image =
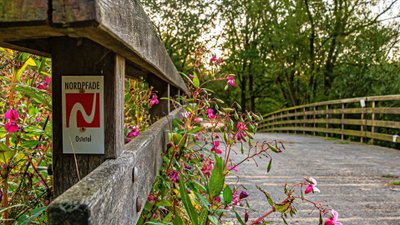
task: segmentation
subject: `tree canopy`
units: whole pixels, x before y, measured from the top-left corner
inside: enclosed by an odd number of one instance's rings
[[[199,45],[209,47],[211,43],[217,43],[222,55],[224,72],[235,74],[240,88],[228,96],[223,92],[215,91],[228,101],[238,100],[244,110],[246,109],[261,112],[267,112],[284,107],[331,99],[374,95],[395,94],[400,92],[400,64],[399,49],[400,33],[398,0],[385,1],[341,0],[232,0],[208,1],[156,0],[142,0],[146,10],[152,17],[154,24],[178,69],[187,73],[193,65],[194,52]],[[219,31],[219,36],[206,35],[215,30]]]

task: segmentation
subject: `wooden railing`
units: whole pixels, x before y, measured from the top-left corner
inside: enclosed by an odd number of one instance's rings
[[[54,199],[48,207],[48,225],[63,224],[135,224],[143,209],[148,195],[162,162],[161,152],[166,145],[166,133],[173,117],[181,115],[177,110],[173,111],[169,101],[163,101],[152,107],[149,113],[154,118],[161,118],[132,142],[124,146],[124,86],[125,78],[144,78],[160,98],[174,96],[188,92],[186,85],[176,69],[158,35],[154,32],[152,24],[137,0],[82,0],[78,1],[64,0],[0,1],[3,11],[0,15],[0,46],[45,56],[52,58],[52,80],[53,168]],[[74,82],[99,82],[95,94],[100,101],[95,112],[100,124],[87,129],[83,127],[66,133],[67,106],[63,102],[72,91],[67,93],[63,81]],[[97,130],[97,136],[90,136],[90,152],[88,145],[76,145],[75,136],[91,130]],[[74,88],[74,94],[84,95],[85,88]],[[71,147],[73,152],[65,150]]]
[[[379,142],[389,142],[400,143],[398,136],[400,127],[400,95],[387,95],[385,96],[377,96],[356,98],[344,99],[313,103],[284,109],[264,115],[264,119],[259,125],[258,129],[262,132],[289,132],[318,135],[324,135],[327,137],[334,137],[373,144]]]

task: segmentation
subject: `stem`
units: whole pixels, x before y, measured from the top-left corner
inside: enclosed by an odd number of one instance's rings
[[[272,209],[268,211],[260,217],[253,221],[250,225],[253,225],[258,223],[263,220],[263,219],[271,214],[276,211],[275,207],[272,207]]]
[[[7,170],[7,174],[4,180],[3,181],[3,187],[4,185],[3,192],[3,208],[7,208],[8,207],[9,203],[8,196],[8,168]],[[4,212],[5,225],[9,225],[9,220],[8,222],[9,214],[8,209],[6,209]]]

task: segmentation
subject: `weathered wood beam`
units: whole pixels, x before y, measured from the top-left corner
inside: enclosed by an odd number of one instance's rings
[[[155,33],[151,22],[138,2],[130,0],[48,0],[18,0],[16,1],[1,1],[5,9],[11,9],[10,11],[4,10],[2,16],[0,16],[0,45],[5,46],[13,46],[17,49],[25,50],[32,52],[26,44],[19,48],[16,41],[65,36],[74,37],[83,37],[92,40],[124,57],[128,60],[176,87],[181,88],[184,92],[188,91],[183,81],[168,55],[160,39]],[[33,8],[34,4],[41,7]],[[40,48],[44,50],[47,48]]]
[[[155,123],[126,146],[120,157],[114,160],[107,160],[91,173],[52,202],[49,206],[49,225],[62,224],[86,225],[89,224],[135,224],[143,208],[156,176],[162,163],[161,150],[165,148],[167,139],[166,133],[173,118],[179,115],[179,110],[176,110],[169,116],[163,118]]]

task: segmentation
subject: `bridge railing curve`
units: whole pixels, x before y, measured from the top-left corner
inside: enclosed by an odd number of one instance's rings
[[[264,120],[258,125],[258,130],[262,132],[288,132],[318,135],[323,135],[327,137],[337,137],[337,138],[354,140],[371,144],[383,142],[389,142],[400,143],[400,138],[398,137],[400,126],[400,95],[387,95],[385,96],[377,96],[353,98],[319,102],[310,104],[297,106],[280,110],[264,115]]]

